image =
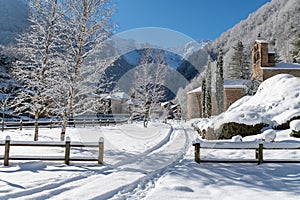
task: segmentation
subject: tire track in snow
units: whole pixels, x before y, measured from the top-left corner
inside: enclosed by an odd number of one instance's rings
[[[82,173],[81,173],[78,175],[67,178],[66,177],[62,177],[62,179],[56,179],[51,182],[48,183],[41,186],[36,187],[23,191],[10,193],[6,193],[5,196],[0,197],[1,199],[2,200],[7,200],[13,198],[32,199],[30,196],[34,195],[38,195],[38,198],[39,199],[45,199],[50,197],[52,193],[51,192],[53,189],[57,191],[59,187],[59,192],[64,192],[62,191],[67,190],[70,188],[64,188],[66,189],[60,188],[60,187],[65,185],[65,184],[78,181],[86,178],[92,175],[95,172],[86,171],[88,172]],[[49,191],[49,195],[45,196],[44,193],[46,193],[45,191]],[[40,196],[37,194],[42,193],[41,196]]]
[[[106,199],[140,199],[146,196],[151,189],[155,187],[156,181],[172,168],[182,161],[187,152],[190,147],[191,141],[187,132],[182,126],[177,125],[177,129],[172,126],[172,131],[168,142],[151,152],[147,155],[145,155],[144,162],[147,162],[147,158],[152,162],[156,158],[158,159],[160,156],[165,154],[167,155],[171,152],[175,153],[168,162],[161,165],[157,168],[151,169],[151,167],[147,170],[136,167],[132,167],[132,165],[137,164],[137,166],[144,166],[142,165],[138,165],[140,160],[136,159],[136,163],[134,163],[127,167],[125,165],[117,167],[120,171],[144,171],[145,175],[137,180],[126,184],[119,187],[107,193],[93,198],[93,200]],[[173,150],[174,145],[178,145],[177,143],[182,144],[182,146],[178,149],[179,153]],[[184,141],[183,145],[181,141]]]

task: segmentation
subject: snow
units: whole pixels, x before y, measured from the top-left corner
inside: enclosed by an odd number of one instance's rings
[[[290,122],[290,127],[293,131],[300,132],[300,120],[294,120]]]
[[[198,93],[198,92],[202,92],[202,87],[197,87],[199,88],[193,89],[193,90],[188,92],[187,94]]]
[[[258,39],[254,41],[257,41],[255,42],[264,43],[269,43],[267,40],[263,39]]]
[[[224,88],[246,88],[246,84],[247,85],[252,81],[246,80],[224,80]]]
[[[267,130],[262,133],[262,137],[263,135],[262,139],[265,141],[269,142],[273,142],[275,140],[276,136],[276,131],[271,129],[269,130]]]
[[[262,67],[262,69],[267,70],[282,69],[295,69],[300,70],[300,64],[296,63],[285,63],[281,62],[283,63],[276,63],[274,67]]]
[[[247,96],[237,101],[230,106],[227,111],[211,120],[210,124],[209,126],[217,129],[221,124],[225,123],[234,122],[249,125],[263,124],[267,124],[273,127],[280,125],[288,121],[294,117],[300,116],[300,78],[291,75],[285,74],[280,74],[275,76],[268,79],[262,83],[258,89],[257,93],[253,96]]]
[[[0,199],[121,199],[212,199],[229,200],[241,199],[241,194],[244,199],[299,199],[300,171],[299,164],[230,164],[208,163],[198,164],[194,162],[194,149],[192,145],[192,137],[206,146],[233,147],[241,146],[256,147],[260,141],[261,135],[245,137],[239,143],[231,140],[221,141],[208,141],[200,139],[189,126],[190,122],[183,124],[174,122],[170,124],[151,123],[149,128],[145,129],[142,124],[136,123],[104,127],[68,128],[67,134],[73,142],[98,142],[100,137],[104,138],[105,153],[104,158],[104,165],[99,165],[95,163],[73,162],[68,166],[59,161],[55,162],[35,161],[10,161],[10,167],[0,166]],[[245,159],[254,158],[254,150],[221,150],[201,149],[201,158],[208,159]],[[15,130],[6,130],[0,137],[0,141],[4,140],[6,135],[10,135],[12,141],[32,141],[34,129],[24,129],[23,131]],[[64,150],[60,148],[54,149],[40,149],[20,148],[11,146],[11,154],[38,154],[42,155],[63,154]],[[280,147],[288,145],[292,147],[299,147],[300,140],[291,138],[288,131],[276,131],[277,136],[273,145]],[[297,159],[300,155],[299,150],[275,151],[266,149],[264,155],[265,159],[274,157],[284,159]],[[40,129],[40,142],[59,142],[59,129]],[[73,148],[70,156],[79,156],[83,154],[87,156],[96,156],[96,152],[88,148]],[[268,143],[264,142],[264,146],[268,147]],[[1,153],[4,148],[0,147]]]

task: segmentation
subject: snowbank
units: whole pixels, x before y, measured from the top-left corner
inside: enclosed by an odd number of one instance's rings
[[[295,120],[290,123],[290,127],[293,131],[300,132],[300,120]]]
[[[209,126],[217,129],[223,124],[232,122],[242,124],[248,125],[265,124],[275,127],[290,121],[292,118],[300,116],[300,78],[291,75],[285,74],[280,74],[275,76],[268,79],[262,83],[258,89],[257,93],[252,97],[247,96],[239,100],[230,106],[228,110],[215,118],[210,122]]]

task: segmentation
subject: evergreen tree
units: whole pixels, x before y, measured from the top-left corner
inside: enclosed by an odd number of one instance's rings
[[[206,83],[206,79],[203,79],[202,82],[202,87],[201,85],[202,91],[201,101],[202,103],[202,107],[201,114],[202,112],[202,117],[205,117],[203,118],[207,117],[206,114],[207,113],[206,108],[206,104],[207,106],[206,101],[206,94],[207,96],[206,91],[207,91],[206,88],[207,88]]]
[[[300,34],[298,34],[295,40],[291,43],[293,47],[293,50],[290,52],[293,58],[293,62],[296,63],[300,63]]]
[[[217,105],[218,113],[220,113],[224,111],[224,85],[223,68],[223,54],[222,49],[219,49],[219,54],[217,59],[216,84],[216,93]]]
[[[233,54],[229,68],[230,76],[233,79],[249,79],[250,77],[250,71],[249,62],[247,62],[246,55],[244,51],[244,46],[242,42],[240,41],[238,41],[236,45],[236,46],[231,47],[234,49],[234,54]]]
[[[211,66],[211,59],[209,55],[208,57],[207,66],[206,70],[206,74],[205,76],[206,80],[205,97],[206,98],[205,103],[206,111],[205,116],[207,117],[211,117],[212,113],[212,105],[211,88],[212,79]]]

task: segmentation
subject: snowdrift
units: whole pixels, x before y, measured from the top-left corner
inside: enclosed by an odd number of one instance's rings
[[[224,131],[224,124],[245,125],[246,129],[250,127],[258,127],[250,134],[258,134],[254,133],[267,125],[273,128],[289,128],[288,125],[291,120],[300,118],[300,78],[285,74],[279,74],[263,82],[258,89],[257,93],[253,96],[247,96],[239,100],[230,106],[228,110],[210,121],[207,127],[215,130]],[[230,126],[231,130],[236,128]]]

